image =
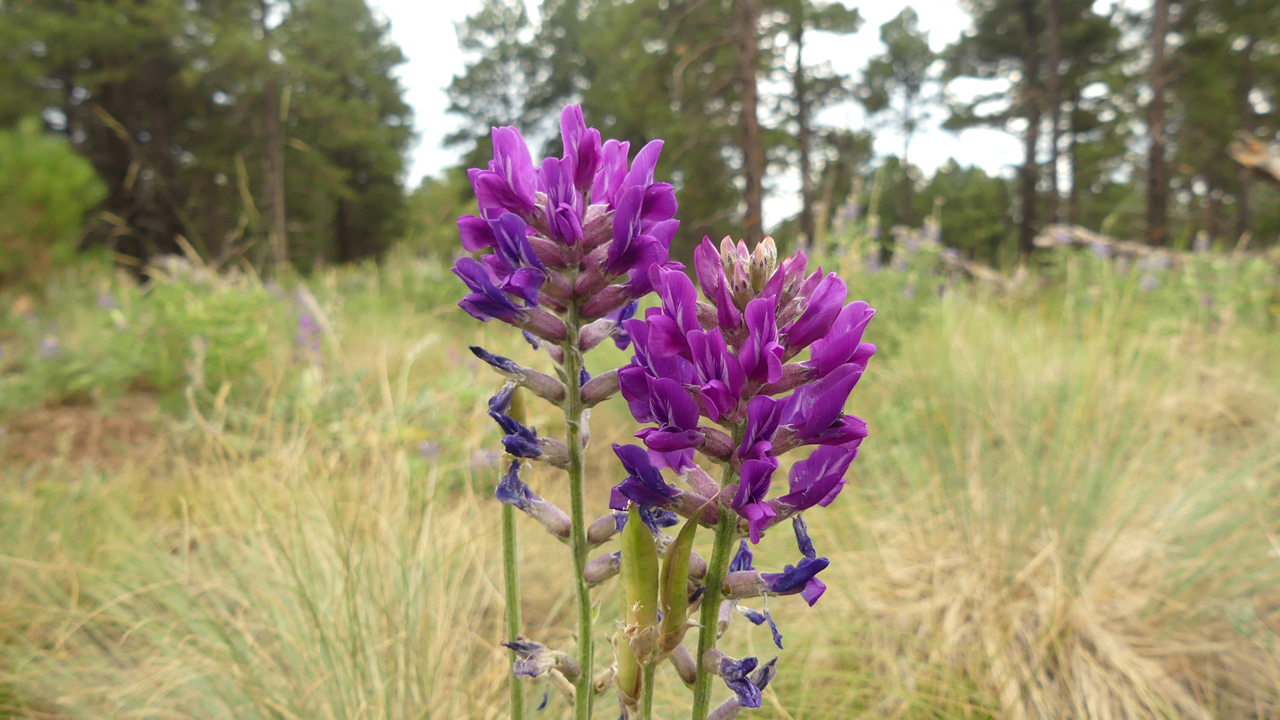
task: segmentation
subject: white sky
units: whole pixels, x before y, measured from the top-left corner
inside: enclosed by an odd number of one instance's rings
[[[454,24],[479,8],[480,0],[369,0],[391,21],[391,35],[409,60],[398,69],[409,103],[414,109],[419,140],[411,155],[410,182],[415,185],[422,176],[434,174],[459,161],[463,148],[442,148],[442,138],[458,127],[458,119],[445,113],[449,103],[445,91],[452,77],[465,69],[465,58],[457,46]],[[846,5],[858,8],[866,22],[857,35],[841,37],[817,35],[805,48],[807,64],[830,60],[838,71],[857,74],[870,57],[882,51],[878,27],[910,4],[917,11],[922,29],[928,31],[931,46],[937,51],[957,38],[970,24],[956,0],[883,0],[876,2],[845,0]],[[990,173],[1008,174],[1021,160],[1020,144],[1013,136],[996,130],[972,129],[957,135],[937,128],[937,121],[914,138],[910,151],[911,161],[930,174],[952,156],[964,165],[978,165]],[[798,208],[798,176],[766,178],[772,192],[765,205],[765,220],[767,227],[795,213]],[[825,110],[818,119],[820,124],[858,129],[866,127],[866,119],[857,103]],[[875,149],[879,155],[897,154],[901,149],[902,138],[886,130],[877,130]],[[533,18],[537,17],[535,0],[526,0]]]

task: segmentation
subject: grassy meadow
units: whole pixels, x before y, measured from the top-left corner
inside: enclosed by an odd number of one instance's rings
[[[499,381],[465,349],[471,343],[547,370],[550,363],[507,327],[474,322],[453,305],[461,287],[443,265],[400,252],[381,263],[264,283],[247,271],[216,279],[176,263],[145,294],[128,278],[90,263],[58,277],[38,297],[3,297],[0,351],[0,718],[502,719],[508,668],[502,637],[497,430],[483,408]],[[872,428],[839,501],[808,517],[830,589],[814,609],[790,597],[770,603],[787,645],[758,717],[790,720],[844,718],[1272,718],[1280,716],[1280,297],[1273,275],[1247,278],[1227,267],[1165,271],[1154,290],[1112,262],[1085,255],[1063,256],[1044,272],[1054,281],[1005,296],[918,270],[850,273],[851,295],[880,309],[867,334],[880,348],[849,404]],[[568,549],[521,517],[526,633],[551,645],[572,646]],[[619,397],[593,410],[588,503],[600,515],[621,472],[608,449],[636,429]],[[726,637],[730,654],[773,656],[768,630],[738,621]],[[666,666],[656,689],[662,718],[681,718],[689,695]],[[786,531],[762,542],[756,565],[770,570],[795,559]],[[536,491],[567,508],[563,474],[539,469],[527,478]],[[617,619],[616,589],[612,581],[596,589],[601,629]],[[610,344],[587,357],[593,374],[627,361]],[[549,407],[531,404],[531,421],[543,433],[560,433]],[[541,717],[567,718],[567,705],[554,696]],[[617,717],[610,693],[598,700],[597,718]],[[299,328],[303,312],[317,320],[315,332]]]

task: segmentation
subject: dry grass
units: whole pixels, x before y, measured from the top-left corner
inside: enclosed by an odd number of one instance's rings
[[[831,589],[814,610],[785,598],[771,604],[788,642],[762,717],[1267,718],[1280,715],[1280,671],[1273,641],[1280,621],[1276,499],[1280,438],[1280,342],[1231,328],[1131,327],[1142,310],[1122,305],[1066,319],[1040,305],[1008,310],[987,299],[959,297],[927,311],[916,326],[897,330],[891,316],[876,318],[878,339],[898,334],[854,395],[854,407],[874,428],[844,497],[808,519],[819,549],[834,561],[824,577]],[[382,300],[394,278],[353,289],[332,278],[323,294],[336,334],[323,372],[292,373],[287,352],[259,368],[268,388],[260,397],[239,397],[235,388],[192,394],[193,416],[159,425],[164,451],[119,466],[79,466],[71,456],[3,466],[0,481],[0,700],[16,718],[501,718],[505,707],[505,653],[500,652],[501,578],[492,467],[475,453],[495,445],[496,433],[480,410],[495,381],[464,349],[475,342],[533,363],[536,356],[499,328],[460,322],[448,310],[413,313]],[[571,645],[567,550],[526,523],[522,552],[529,633],[551,643]],[[590,461],[591,506],[603,511],[608,486],[617,480],[607,445],[634,429],[617,404],[596,410]],[[767,633],[738,622],[730,632],[730,652],[771,654]],[[665,670],[658,689],[663,717],[678,717],[688,695]],[[795,558],[788,532],[766,539],[757,564],[767,568]],[[541,494],[564,503],[561,475],[539,471],[531,480]],[[616,617],[613,589],[600,588],[602,632]],[[423,460],[414,451],[424,436],[440,442],[437,456]],[[592,361],[596,371],[624,357],[611,350]],[[551,412],[541,411],[534,424],[555,433]],[[546,717],[566,716],[554,700]]]

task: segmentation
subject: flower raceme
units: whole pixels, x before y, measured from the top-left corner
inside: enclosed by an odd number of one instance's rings
[[[494,157],[486,169],[470,169],[469,177],[478,202],[479,215],[459,217],[458,226],[463,248],[481,257],[461,257],[452,269],[471,292],[458,304],[472,316],[485,322],[496,319],[523,329],[535,344],[538,338],[559,344],[567,337],[562,314],[575,299],[581,301],[584,321],[604,319],[603,332],[583,333],[582,342],[598,342],[611,335],[620,345],[627,341],[617,324],[635,312],[634,301],[652,290],[650,268],[680,269],[684,266],[669,260],[669,246],[678,227],[674,189],[669,183],[655,182],[654,171],[664,143],[657,139],[644,146],[628,166],[628,142],[603,141],[598,130],[586,127],[579,106],[568,106],[560,115],[564,155],[548,158],[535,168],[526,142],[514,127],[492,129]]]
[[[830,564],[816,553],[801,512],[833,502],[845,485],[845,475],[867,433],[867,423],[843,410],[876,347],[863,341],[864,331],[875,311],[862,301],[847,302],[848,286],[833,273],[807,272],[807,259],[802,253],[779,262],[773,241],[767,238],[752,251],[726,237],[719,250],[706,238],[695,252],[694,268],[703,299],[685,273],[657,265],[649,267],[650,282],[661,303],[621,325],[635,347],[631,363],[618,371],[618,384],[635,420],[652,425],[635,433],[643,444],[613,446],[629,477],[614,488],[612,507],[620,510],[628,503],[663,508],[691,518],[707,509],[738,514],[738,530],[757,544],[765,531],[791,518],[801,559],[777,573],[756,571],[745,540],[722,582],[719,632],[723,632],[735,608],[755,624],[768,623],[777,646],[782,647],[782,636],[768,612],[767,597],[798,594],[812,606],[827,588],[816,576]],[[757,660],[736,661],[721,654],[701,659],[734,690],[740,707],[758,706],[758,690],[748,677]],[[780,456],[803,445],[814,446],[808,457],[791,465],[785,492],[772,491]],[[726,477],[737,480],[721,487],[692,461],[696,451],[727,468]],[[679,489],[662,479],[661,468],[669,468],[685,480],[693,491]],[[764,613],[738,606],[739,600],[765,597]]]
[[[654,266],[650,279],[662,305],[648,309],[644,317],[622,323],[635,345],[633,362],[619,371],[619,384],[635,420],[656,425],[637,432],[655,467],[688,468],[694,448],[717,462],[731,464],[740,480],[728,505],[746,520],[753,543],[772,525],[816,505],[828,506],[844,485],[844,475],[868,432],[864,420],[844,413],[844,407],[876,347],[861,340],[874,311],[862,301],[845,304],[848,288],[835,274],[818,271],[805,275],[807,260],[802,253],[777,264],[773,240],[766,238],[753,253],[726,238],[719,253],[706,238],[695,254],[695,267],[705,300],[700,302],[691,280],[681,272]],[[814,454],[791,467],[788,493],[768,497],[780,455],[802,445],[818,446]],[[741,429],[737,446],[724,441],[736,427]],[[789,362],[807,348],[810,356],[805,361]]]

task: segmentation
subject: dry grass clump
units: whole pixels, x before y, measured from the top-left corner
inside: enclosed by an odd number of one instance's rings
[[[1280,670],[1274,641],[1280,628],[1280,561],[1274,544],[1280,444],[1273,422],[1280,404],[1274,377],[1264,376],[1235,337],[1186,334],[1119,337],[1102,311],[1076,333],[1062,333],[1031,318],[1000,317],[983,308],[955,309],[944,321],[945,332],[921,341],[879,378],[889,396],[877,415],[887,420],[862,472],[877,486],[856,513],[870,515],[860,548],[841,562],[857,568],[840,600],[850,615],[861,615],[856,640],[834,653],[881,683],[867,697],[868,715],[917,714],[920,694],[943,693],[955,714],[1019,718],[1259,718],[1280,713]]]

